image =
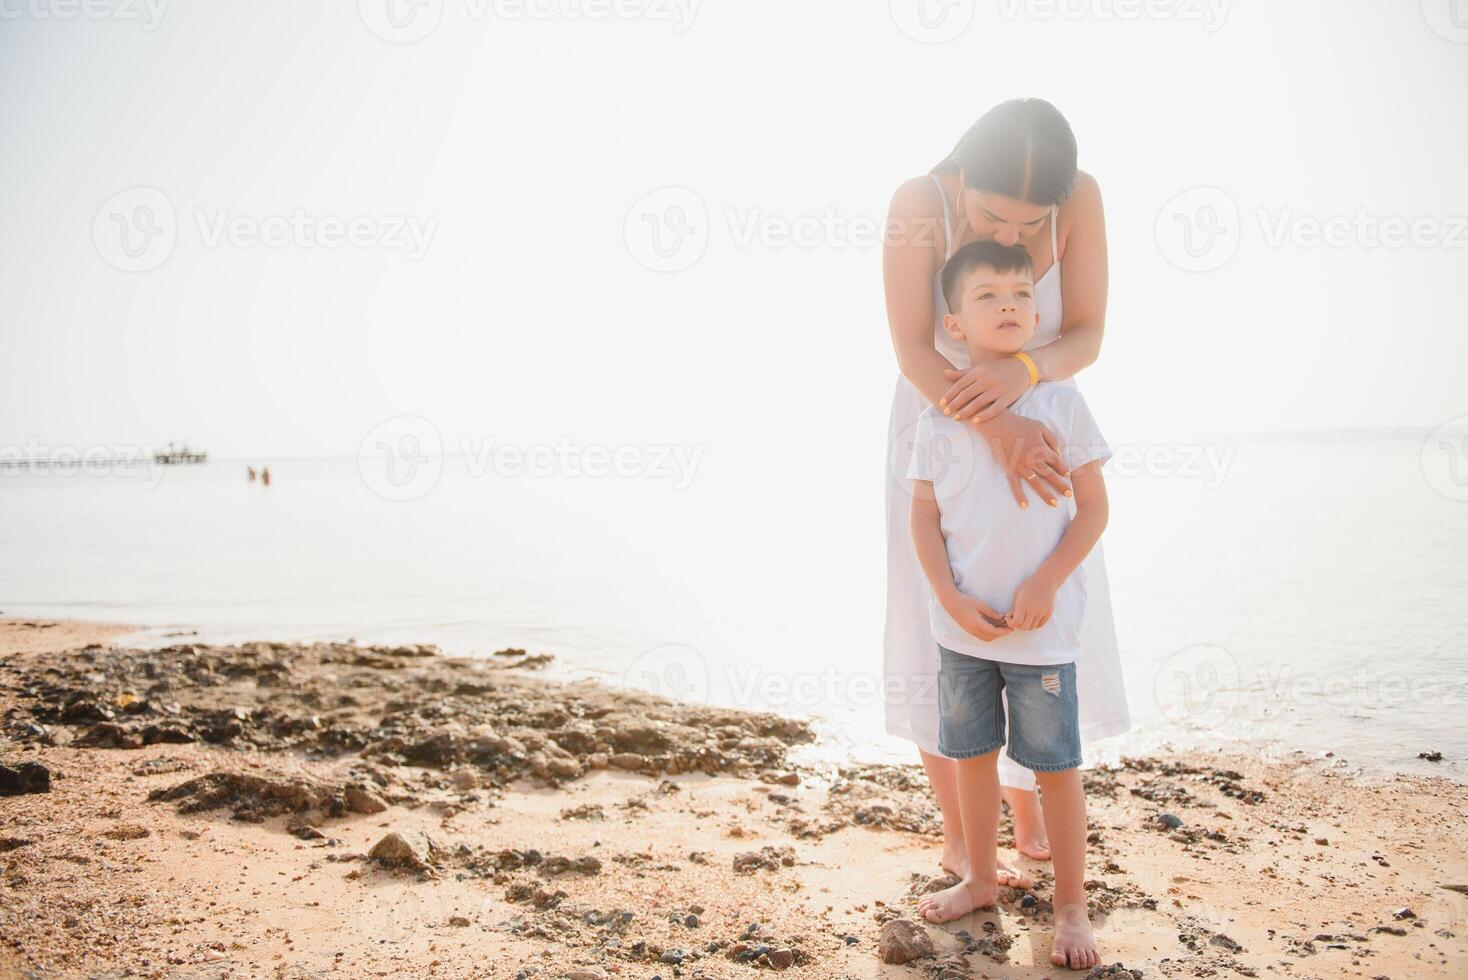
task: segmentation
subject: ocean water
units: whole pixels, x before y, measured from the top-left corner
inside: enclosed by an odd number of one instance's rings
[[[105,620],[153,627],[140,642],[176,642],[167,634],[194,630],[202,640],[354,638],[364,642],[433,642],[450,652],[481,656],[510,645],[555,654],[553,673],[657,690],[674,696],[812,717],[827,737],[827,751],[883,760],[912,759],[911,747],[882,733],[880,665],[884,576],[882,501],[874,466],[852,494],[811,493],[708,460],[689,481],[654,476],[506,475],[464,458],[446,458],[437,479],[405,496],[365,459],[271,460],[272,486],[247,482],[243,460],[164,468],[0,469],[0,614]],[[1424,475],[1425,433],[1272,437],[1118,448],[1107,474],[1113,513],[1104,544],[1135,731],[1096,747],[1096,758],[1158,746],[1242,745],[1276,756],[1298,751],[1370,770],[1468,775],[1468,487]],[[1417,757],[1441,751],[1440,764]]]

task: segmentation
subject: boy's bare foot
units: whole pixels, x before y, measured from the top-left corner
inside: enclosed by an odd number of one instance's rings
[[[918,904],[919,913],[930,922],[937,923],[948,922],[968,914],[976,909],[992,907],[997,900],[998,886],[993,882],[982,882],[965,879],[950,887],[922,897]]]
[[[1076,970],[1088,970],[1098,965],[1100,958],[1098,948],[1087,915],[1057,915],[1055,919],[1054,936],[1050,958],[1053,964]]]

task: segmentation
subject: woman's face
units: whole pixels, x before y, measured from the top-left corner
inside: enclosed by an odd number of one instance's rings
[[[1044,230],[1051,210],[1048,206],[1038,205],[993,193],[983,192],[965,186],[962,199],[968,222],[978,238],[994,240],[1005,247],[1028,241]]]

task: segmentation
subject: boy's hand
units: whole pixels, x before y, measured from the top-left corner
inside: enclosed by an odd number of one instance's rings
[[[961,628],[982,641],[988,642],[1010,633],[1012,629],[1004,620],[1003,616],[981,601],[965,594],[956,592],[942,602],[943,607]]]
[[[1017,589],[1013,600],[1011,612],[1006,616],[1006,622],[1011,628],[1023,630],[1034,630],[1042,628],[1051,618],[1058,585],[1043,576],[1035,575],[1026,579]]]

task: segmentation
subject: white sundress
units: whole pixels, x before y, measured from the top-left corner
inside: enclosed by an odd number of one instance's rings
[[[929,587],[913,548],[910,533],[911,488],[905,476],[912,448],[912,435],[918,416],[928,403],[905,377],[898,375],[889,424],[886,498],[888,551],[888,581],[884,653],[885,731],[913,742],[922,750],[938,756],[937,684],[938,656],[929,623]],[[1102,547],[1099,542],[1082,564],[1088,596],[1081,632],[1081,652],[1076,663],[1081,735],[1091,742],[1129,730],[1130,724]],[[1042,346],[1059,337],[1062,320],[1061,266],[1056,237],[1056,209],[1052,209],[1050,224],[1053,264],[1034,286],[1039,323],[1027,350]],[[938,276],[934,280],[934,342],[936,350],[962,371],[970,365],[967,350],[941,327],[945,305]],[[1001,752],[999,760],[1002,784],[1021,789],[1034,788],[1034,773],[1015,764]],[[932,176],[943,202],[947,251],[953,252],[954,228],[948,200],[936,175]],[[1013,519],[1024,520],[1025,512],[1016,508]],[[1069,379],[1053,383],[1075,386]]]

